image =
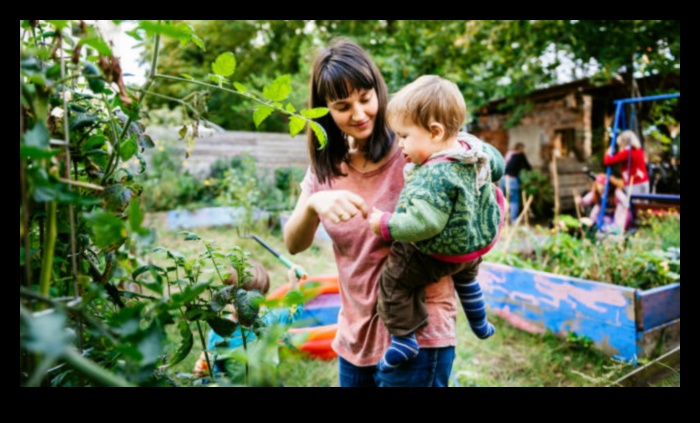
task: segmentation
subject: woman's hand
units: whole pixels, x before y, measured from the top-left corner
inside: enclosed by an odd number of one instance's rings
[[[334,223],[340,223],[351,219],[360,213],[366,218],[368,214],[368,208],[366,203],[363,198],[356,194],[346,190],[330,190],[328,191],[320,191],[310,196],[308,203],[309,207],[313,209],[320,218],[322,217]]]

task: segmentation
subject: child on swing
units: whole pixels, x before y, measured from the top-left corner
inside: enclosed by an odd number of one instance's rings
[[[424,287],[425,281],[436,281],[447,275],[452,275],[455,287],[471,329],[478,338],[485,339],[493,335],[496,328],[488,321],[482,293],[476,278],[482,258],[496,243],[504,218],[504,199],[501,191],[494,183],[502,177],[505,165],[501,152],[470,134],[458,132],[466,119],[466,107],[463,97],[456,84],[434,75],[425,75],[397,92],[387,105],[387,119],[397,137],[407,162],[404,172],[405,182],[397,207],[392,213],[374,208],[369,218],[370,229],[385,239],[395,240],[380,278],[380,288],[377,311],[391,335],[391,344],[378,364],[380,371],[388,371],[417,356],[419,351],[415,331],[428,323]]]

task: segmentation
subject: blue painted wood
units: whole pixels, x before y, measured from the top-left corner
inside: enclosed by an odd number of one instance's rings
[[[639,292],[639,304],[641,315],[639,330],[645,331],[661,325],[675,319],[680,318],[680,283],[678,283]]]
[[[515,326],[527,331],[541,333],[549,330],[562,336],[570,332],[587,337],[593,341],[596,348],[625,361],[636,360],[636,343],[637,333],[635,315],[635,289],[594,281],[519,268],[487,262],[481,264],[478,278],[487,303],[494,312]]]

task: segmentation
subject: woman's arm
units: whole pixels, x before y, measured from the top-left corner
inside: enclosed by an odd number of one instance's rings
[[[319,223],[319,218],[314,209],[310,206],[309,202],[311,195],[307,192],[303,190],[299,198],[292,214],[284,227],[284,242],[290,254],[296,254],[305,250],[311,246],[316,231]]]

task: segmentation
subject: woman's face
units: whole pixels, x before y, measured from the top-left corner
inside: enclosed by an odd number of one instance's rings
[[[375,120],[378,109],[378,101],[375,89],[369,90],[355,90],[346,98],[327,102],[330,113],[335,123],[342,132],[352,137],[359,142],[364,142],[370,137],[374,130]]]

